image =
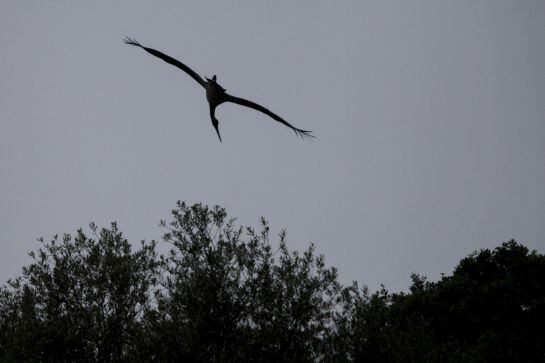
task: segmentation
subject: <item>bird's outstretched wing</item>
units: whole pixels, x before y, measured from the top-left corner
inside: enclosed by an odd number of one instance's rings
[[[149,48],[145,47],[135,40],[127,37],[122,41],[127,44],[140,47],[149,53],[163,60],[168,63],[173,65],[181,69],[189,75],[202,86],[206,88],[206,83],[197,73],[187,66],[181,62],[165,54],[154,49]]]
[[[310,138],[315,138],[315,136],[311,134],[313,131],[302,130],[295,127],[271,111],[264,107],[251,101],[241,98],[237,97],[227,94],[225,94],[226,99],[225,100],[226,102],[230,102],[251,108],[261,112],[269,116],[275,120],[285,125],[290,128],[299,136],[303,138],[307,137]]]

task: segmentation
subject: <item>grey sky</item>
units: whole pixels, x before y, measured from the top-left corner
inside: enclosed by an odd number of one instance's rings
[[[29,262],[26,252],[38,247],[36,237],[74,231],[92,221],[102,226],[115,219],[130,240],[160,238],[159,219],[167,218],[177,199],[223,205],[244,224],[256,224],[261,214],[270,220],[274,233],[286,227],[290,248],[304,249],[312,240],[330,265],[338,266],[343,281],[358,280],[374,289],[382,282],[391,290],[406,289],[411,271],[435,278],[450,272],[458,260],[474,249],[493,247],[511,238],[543,252],[545,237],[545,1],[372,1],[166,2],[56,2],[3,0],[0,7],[0,281],[20,273],[20,267]],[[219,83],[234,95],[260,102],[298,127],[315,131],[316,141],[301,141],[288,129],[256,111],[230,104],[222,105],[216,113],[224,142],[220,144],[210,122],[203,89],[183,72],[121,41],[126,35],[183,61],[204,77],[217,74]]]

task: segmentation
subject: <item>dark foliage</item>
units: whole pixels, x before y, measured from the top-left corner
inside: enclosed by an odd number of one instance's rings
[[[155,254],[155,243],[143,243],[140,251],[132,252],[130,244],[124,239],[113,223],[110,229],[104,229],[97,235],[95,225],[91,226],[96,239],[90,238],[79,230],[75,238],[65,234],[60,242],[56,236],[50,243],[44,243],[37,253],[29,253],[35,262],[23,269],[23,276],[13,281],[1,290],[0,305],[0,361],[116,361],[129,358],[137,353],[135,348],[144,333],[141,319],[150,308],[150,291],[156,284],[159,271],[159,264]]]
[[[494,250],[482,250],[462,259],[451,276],[444,276],[436,283],[427,282],[424,277],[413,275],[409,293],[389,294],[384,288],[370,296],[365,290],[354,299],[350,307],[337,322],[336,339],[342,342],[342,350],[338,348],[330,350],[337,353],[337,360],[373,361],[396,361],[419,362],[423,361],[472,362],[534,362],[545,361],[545,275],[545,257],[511,240]]]
[[[251,228],[234,227],[234,220],[228,220],[224,209],[217,207],[212,209],[198,204],[190,206],[180,202],[173,212],[173,221],[160,223],[168,230],[163,239],[172,243],[172,249],[163,259],[165,274],[162,291],[158,295],[158,313],[149,323],[156,328],[151,346],[160,346],[158,359],[162,360],[215,361],[312,361],[320,359],[323,349],[323,340],[332,325],[332,313],[341,288],[334,268],[326,269],[323,256],[315,256],[313,245],[302,255],[297,252],[289,252],[285,243],[285,232],[281,233],[276,252],[269,242],[269,228],[263,218],[261,232],[256,232]]]
[[[237,226],[222,208],[178,203],[171,222],[160,222],[166,230],[164,238],[171,246],[166,256],[157,256],[155,242],[143,243],[135,252],[114,225],[100,231],[93,225],[91,238],[79,230],[75,238],[67,234],[60,240],[56,237],[31,254],[34,262],[23,268],[23,274],[0,289],[0,361],[14,362],[25,361],[159,361],[218,362],[251,361],[400,362],[545,361],[545,257],[513,241],[494,249],[475,252],[462,260],[451,275],[432,283],[415,274],[408,293],[390,293],[384,288],[372,294],[354,284],[345,288],[338,282],[335,268],[326,268],[323,256],[316,256],[312,244],[303,254],[288,251],[283,231],[276,242],[269,242],[269,227],[262,218],[260,230]]]

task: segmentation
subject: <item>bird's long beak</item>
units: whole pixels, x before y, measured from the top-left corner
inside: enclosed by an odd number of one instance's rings
[[[220,141],[221,144],[222,142],[221,136],[219,130],[219,129],[215,124],[214,126]]]

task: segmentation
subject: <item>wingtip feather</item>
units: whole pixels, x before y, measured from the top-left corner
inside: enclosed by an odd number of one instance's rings
[[[313,134],[312,136],[312,131],[298,129],[294,129],[294,133],[295,132],[297,136],[302,137],[300,138],[305,139],[305,137],[311,140],[316,138]]]
[[[143,46],[139,43],[139,42],[134,39],[127,36],[123,39],[123,41],[124,43],[130,45],[141,47]]]

